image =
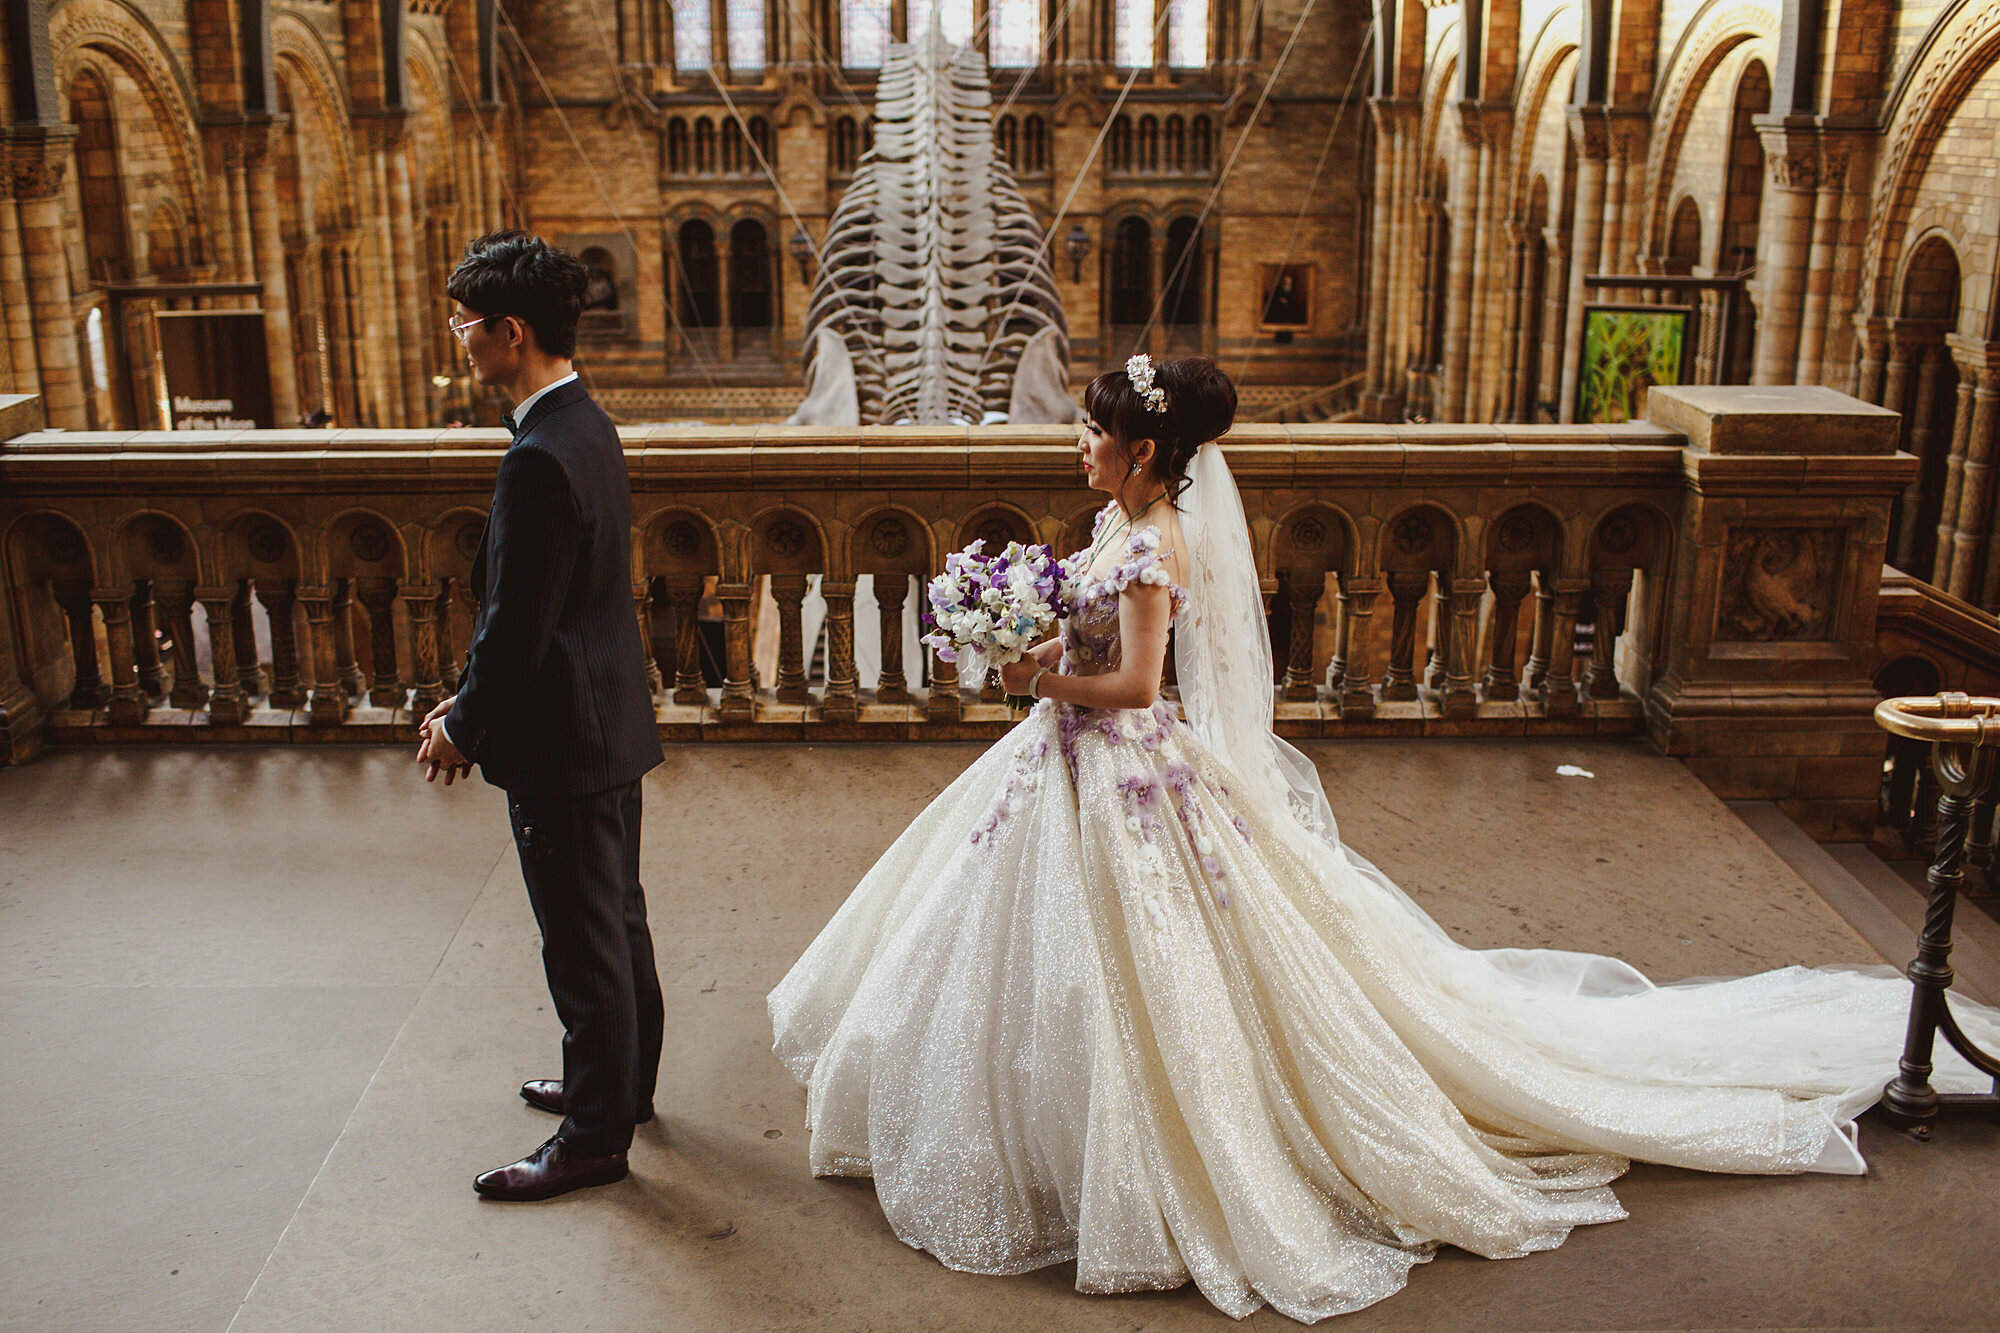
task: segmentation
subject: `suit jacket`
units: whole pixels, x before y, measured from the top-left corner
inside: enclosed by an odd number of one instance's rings
[[[603,791],[636,779],[663,759],[632,595],[630,482],[617,429],[578,381],[548,391],[532,405],[501,465],[486,529],[470,575],[479,606],[471,647],[446,730],[465,757],[478,765],[487,781],[519,795],[571,796]]]

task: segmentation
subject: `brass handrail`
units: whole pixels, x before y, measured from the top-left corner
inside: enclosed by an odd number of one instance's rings
[[[1882,700],[1873,711],[1876,724],[1890,733],[1919,741],[1994,746],[2000,746],[2000,699],[1970,696],[1962,692],[1944,692],[1934,696],[1904,696]]]

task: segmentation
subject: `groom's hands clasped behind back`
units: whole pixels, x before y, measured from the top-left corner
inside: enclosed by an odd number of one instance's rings
[[[457,777],[470,777],[473,766],[453,744],[442,726],[442,720],[450,711],[456,700],[455,694],[436,705],[418,727],[420,742],[416,758],[419,765],[425,766],[425,781],[434,783],[442,773],[446,785],[450,786]]]

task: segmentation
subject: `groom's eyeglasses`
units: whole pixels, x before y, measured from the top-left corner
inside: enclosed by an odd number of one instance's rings
[[[467,340],[469,330],[475,326],[486,324],[497,316],[477,316],[462,323],[448,323],[447,327],[463,346]]]

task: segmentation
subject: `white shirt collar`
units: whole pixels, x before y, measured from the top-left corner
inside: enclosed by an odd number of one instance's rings
[[[529,412],[535,403],[550,391],[576,380],[578,376],[576,372],[572,372],[542,387],[517,404],[512,414],[517,425],[525,422]]]

